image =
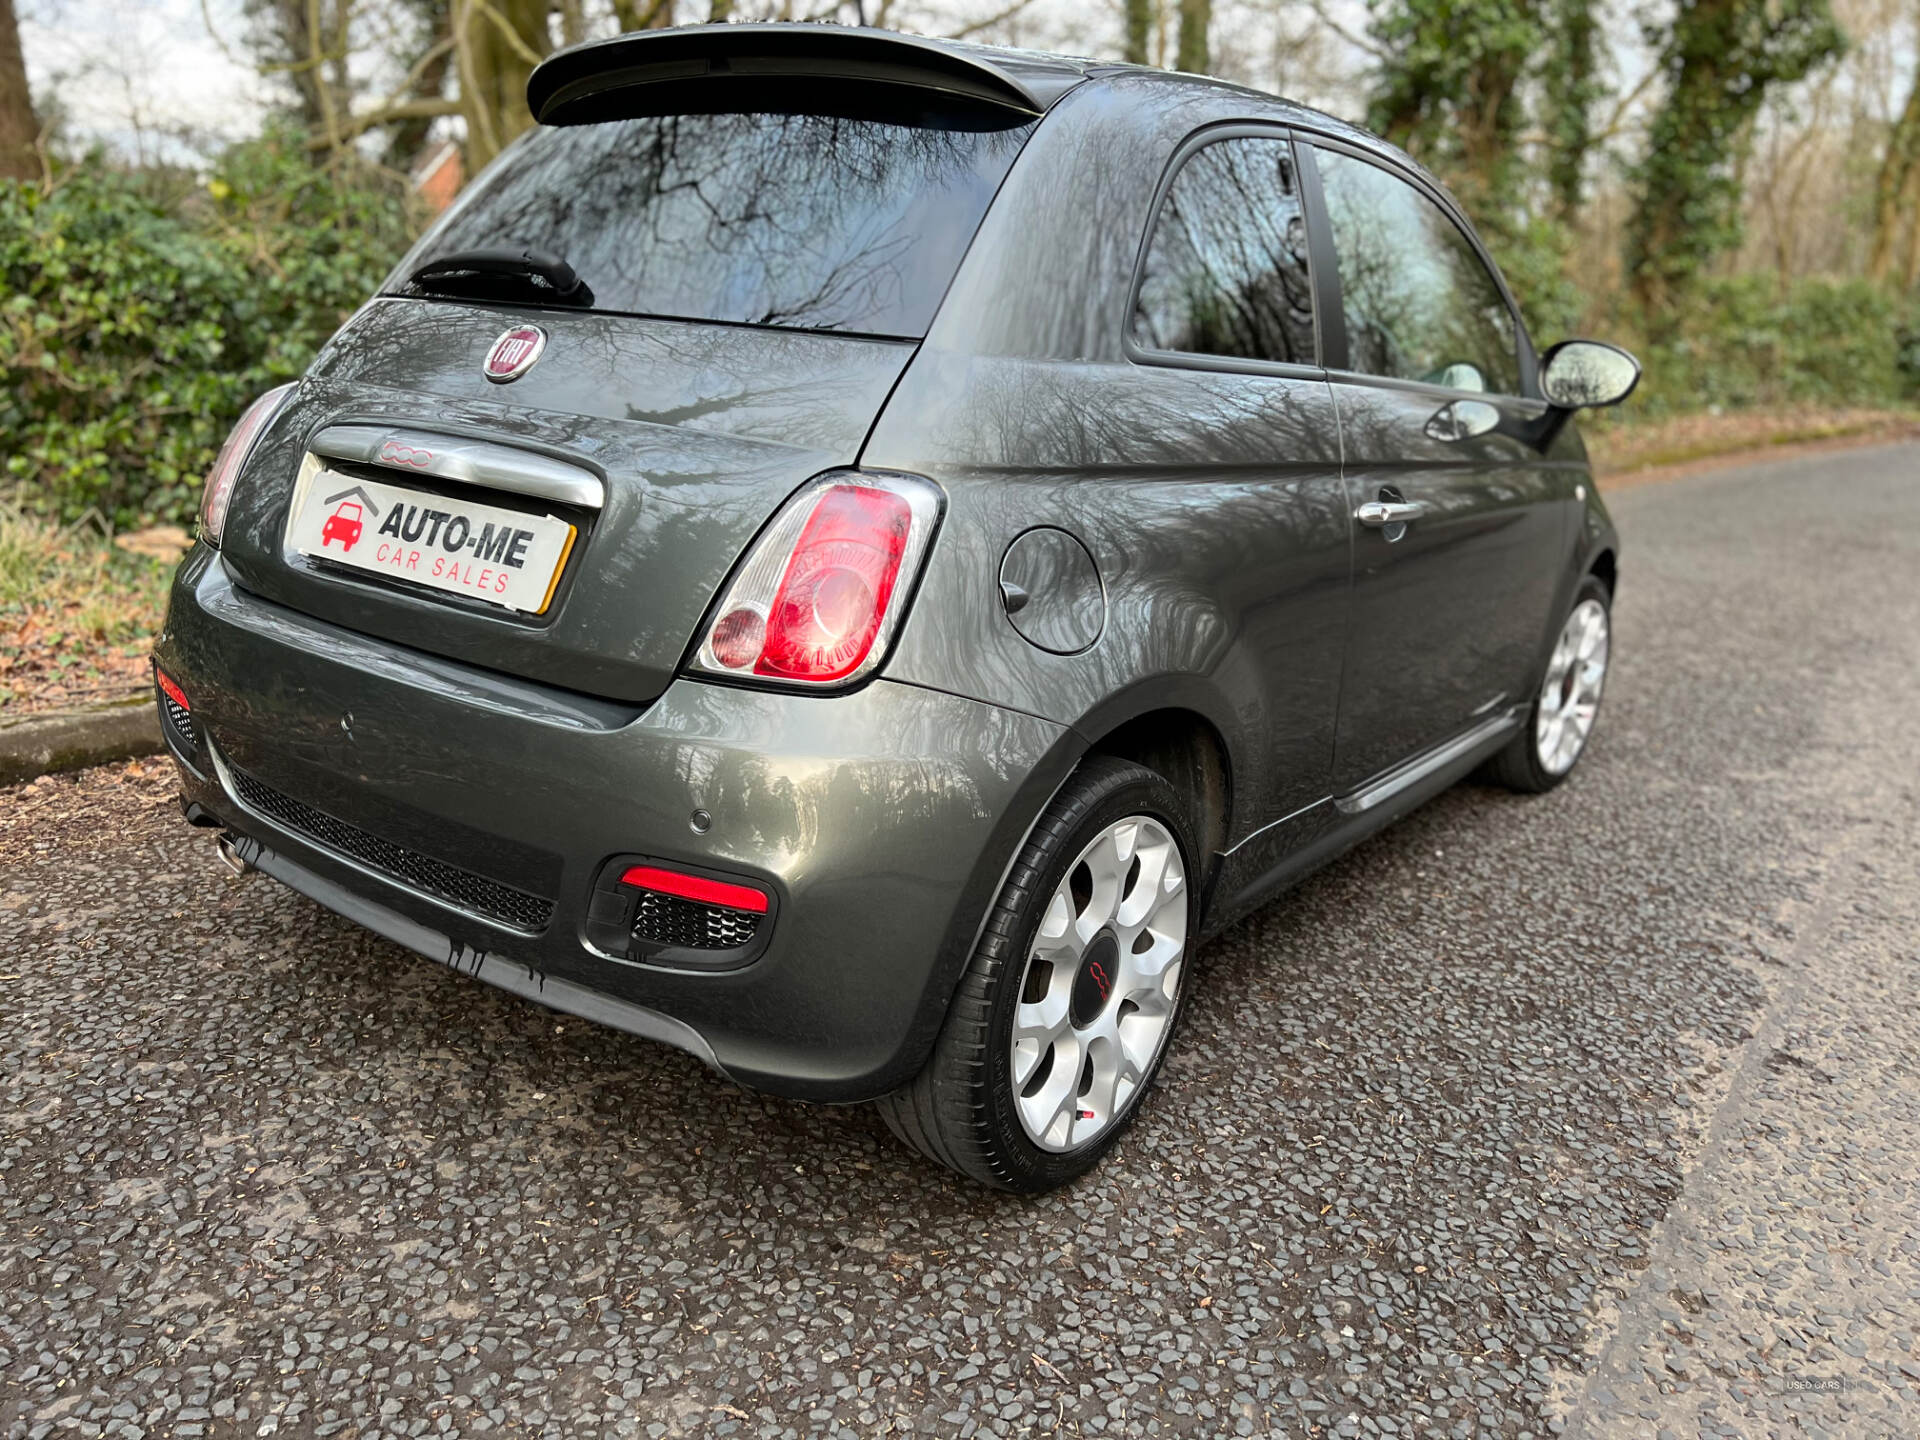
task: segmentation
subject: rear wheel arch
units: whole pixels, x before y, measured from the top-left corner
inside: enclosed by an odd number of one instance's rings
[[[1168,707],[1148,711],[1116,724],[1091,742],[1087,752],[1132,761],[1158,773],[1191,802],[1191,832],[1201,853],[1191,859],[1203,877],[1213,856],[1224,850],[1230,830],[1232,802],[1232,772],[1228,749],[1219,728],[1197,711],[1181,707]]]

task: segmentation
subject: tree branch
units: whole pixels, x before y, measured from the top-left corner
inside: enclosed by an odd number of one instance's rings
[[[947,39],[964,39],[992,28],[1018,15],[1032,4],[1034,0],[1015,0],[1012,4],[990,16],[949,32]],[[883,15],[888,7],[883,2],[882,11]]]
[[[349,118],[339,129],[338,143],[344,143],[377,126],[406,119],[429,118],[463,113],[461,102],[453,99],[436,98],[401,101]],[[336,142],[322,134],[307,140],[307,149],[311,151],[325,150]]]
[[[1324,0],[1310,0],[1310,8],[1320,23],[1346,43],[1377,59],[1385,59],[1388,53],[1377,43],[1350,30],[1330,14]]]
[[[532,49],[510,23],[489,0],[468,0],[469,5],[483,13],[497,28],[517,55],[529,65],[537,66],[544,57]]]

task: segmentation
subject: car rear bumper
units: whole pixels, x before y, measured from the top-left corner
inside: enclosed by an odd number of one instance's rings
[[[746,1085],[801,1098],[852,1101],[895,1089],[922,1065],[985,914],[1026,831],[1075,758],[1068,730],[1038,718],[884,679],[843,697],[793,695],[679,680],[645,709],[573,694],[396,647],[299,614],[236,589],[214,552],[200,548],[182,566],[155,658],[192,707],[185,724],[164,699],[162,721],[190,803],[239,835],[242,858],[319,902],[410,948],[536,1001],[684,1048]],[[738,879],[773,896],[766,943],[738,969],[711,971],[636,963],[609,953],[589,937],[593,885],[612,858],[631,855]]]

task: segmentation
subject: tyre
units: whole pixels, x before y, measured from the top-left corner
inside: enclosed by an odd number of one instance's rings
[[[1160,775],[1130,762],[1096,755],[1072,776],[1036,824],[997,898],[924,1071],[906,1087],[876,1103],[894,1133],[921,1153],[972,1179],[1007,1190],[1035,1194],[1061,1185],[1090,1170],[1120,1137],[1151,1085],[1179,1016],[1197,903],[1189,895],[1194,853],[1185,802]]]
[[[1600,580],[1590,575],[1583,580],[1564,619],[1540,687],[1522,730],[1484,767],[1484,778],[1523,793],[1544,793],[1561,783],[1571,772],[1586,748],[1596,721],[1607,674],[1610,652],[1610,592]]]

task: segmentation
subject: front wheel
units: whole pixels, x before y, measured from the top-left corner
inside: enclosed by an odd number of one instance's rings
[[[1159,1067],[1183,1000],[1187,955],[1196,907],[1189,899],[1192,853],[1184,807],[1174,789],[1155,772],[1108,756],[1086,761],[1048,807],[1004,884],[924,1072],[906,1087],[876,1103],[893,1132],[916,1149],[958,1172],[999,1188],[1030,1193],[1052,1189],[1092,1169],[1131,1120]]]
[[[1607,673],[1611,648],[1610,593],[1599,579],[1588,575],[1579,587],[1559,633],[1542,682],[1523,729],[1486,765],[1486,778],[1524,793],[1543,793],[1564,781],[1584,752],[1596,722]]]

